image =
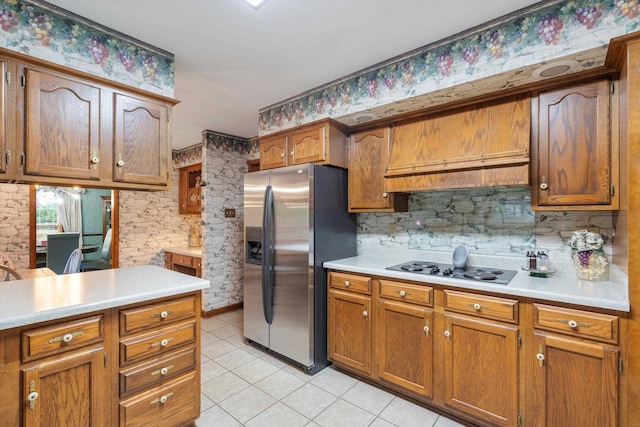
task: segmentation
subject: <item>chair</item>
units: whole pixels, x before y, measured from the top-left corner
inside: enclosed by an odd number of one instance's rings
[[[112,230],[108,229],[103,242],[100,258],[95,260],[86,260],[81,263],[80,267],[80,271],[108,269],[111,268],[111,252]]]
[[[9,256],[9,255],[3,252],[0,252],[0,265],[4,265],[12,269],[15,269],[14,263],[12,259]]]
[[[0,265],[0,282],[12,280],[20,280],[24,278],[15,270],[5,265],[1,264]]]
[[[63,274],[67,274],[76,273],[80,271],[80,266],[82,258],[82,253],[80,249],[74,249],[68,259],[63,270]]]
[[[79,233],[75,232],[70,232],[68,233],[56,233],[48,234],[47,239],[47,243],[46,266],[52,270],[57,274],[63,274],[65,266],[71,254],[74,250],[79,248]]]

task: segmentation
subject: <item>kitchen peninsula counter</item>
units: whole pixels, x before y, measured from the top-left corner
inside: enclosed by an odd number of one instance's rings
[[[206,280],[178,273],[156,266],[138,266],[55,276],[0,283],[0,331],[8,329],[97,311],[186,293],[208,288],[210,283]]]
[[[546,278],[533,277],[520,268],[526,260],[516,258],[476,255],[470,256],[468,264],[479,267],[488,265],[505,269],[516,270],[517,274],[507,285],[495,284],[485,281],[466,280],[389,270],[385,268],[412,260],[426,260],[441,263],[451,263],[451,254],[435,252],[424,255],[416,250],[414,254],[401,256],[364,255],[325,262],[323,266],[327,269],[419,282],[435,284],[463,289],[482,291],[506,295],[524,297],[555,302],[573,304],[590,307],[630,312],[628,288],[628,276],[613,263],[610,267],[609,281],[596,282],[581,280],[577,278],[573,264],[567,263],[558,263],[551,266],[557,271]]]

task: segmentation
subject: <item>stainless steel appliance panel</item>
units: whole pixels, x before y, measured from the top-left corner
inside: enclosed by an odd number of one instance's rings
[[[265,319],[263,309],[261,264],[245,262],[249,256],[245,249],[244,278],[244,337],[264,346],[269,347],[269,326]],[[248,227],[262,229],[264,193],[269,182],[269,171],[262,171],[249,174],[245,174],[244,195],[245,243],[247,239],[246,231]]]
[[[313,171],[311,165],[304,165],[275,169],[270,171],[270,183],[274,192],[275,280],[273,291],[273,320],[270,330],[270,349],[305,366],[310,366],[314,363],[313,352],[313,270],[309,268],[313,261],[313,193],[312,189]]]

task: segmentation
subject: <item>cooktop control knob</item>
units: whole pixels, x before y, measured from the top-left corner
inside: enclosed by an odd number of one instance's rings
[[[449,276],[453,274],[453,270],[452,268],[448,268],[446,269],[442,272],[443,276]]]
[[[437,266],[435,266],[430,269],[430,274],[435,275],[439,273],[440,271],[439,267]]]

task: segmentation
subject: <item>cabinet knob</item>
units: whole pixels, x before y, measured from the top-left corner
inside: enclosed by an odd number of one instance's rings
[[[388,198],[388,194],[387,192],[383,192],[382,197],[384,198]]]
[[[73,334],[69,333],[64,335],[63,334],[62,341],[66,343],[67,343],[71,342],[73,338]]]
[[[166,339],[164,339],[160,341],[160,346],[164,347],[170,342]]]
[[[546,190],[548,189],[548,185],[546,181],[546,176],[542,176],[541,182],[540,185],[540,189],[542,190]]]
[[[481,305],[477,303],[476,302],[473,306],[474,309],[478,311],[481,309]]]
[[[445,330],[444,333],[445,336],[447,341],[450,341],[450,338],[451,334],[449,330]]]
[[[91,163],[94,164],[94,165],[99,163],[99,158],[96,156],[95,156],[91,158]]]
[[[36,400],[39,396],[38,392],[34,391],[32,391],[32,392],[28,394],[27,399],[29,403],[30,409],[35,409],[35,402]]]
[[[573,328],[577,328],[578,324],[577,322],[573,320],[569,320],[567,323],[569,327]]]
[[[350,281],[346,280],[344,281],[343,282],[344,286],[349,287],[352,283]]]
[[[164,376],[165,375],[167,374],[169,370],[167,369],[169,368],[163,367],[164,368],[160,369],[160,374]]]
[[[535,354],[538,361],[539,366],[542,367],[543,367],[545,358],[544,354],[541,353]]]
[[[366,311],[363,311],[363,317],[366,317],[364,318],[368,317],[368,311],[364,310]]]
[[[120,152],[118,155],[118,159],[116,163],[117,166],[119,167],[123,167],[125,164],[124,160],[122,159],[122,155]]]
[[[168,311],[163,311],[160,313],[160,317],[163,319],[167,318],[168,314],[169,315]]]
[[[423,329],[427,337],[428,335],[429,337],[430,328],[428,326],[424,326],[424,328]]]
[[[400,290],[402,291],[399,291],[399,295],[402,297],[406,296],[406,292],[404,290]]]

